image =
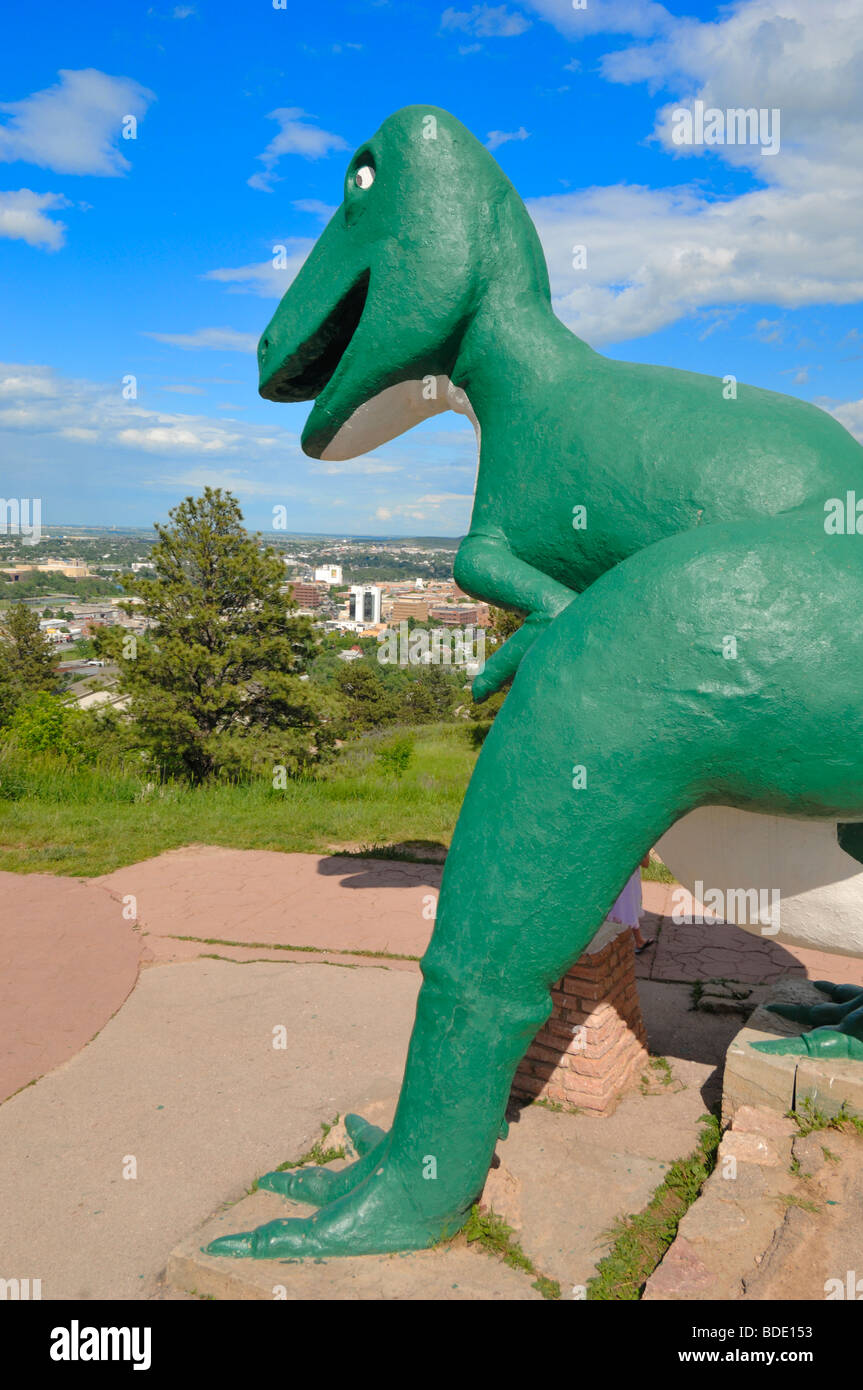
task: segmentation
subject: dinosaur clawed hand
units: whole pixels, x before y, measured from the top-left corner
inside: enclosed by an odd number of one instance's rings
[[[815,1026],[812,1031],[801,1035],[751,1044],[756,1050],[783,1055],[795,1055],[854,1060],[863,1060],[863,988],[852,985],[839,985],[826,981],[815,981],[817,988],[829,997],[831,1002],[811,1005],[779,1004],[767,1006],[769,1010],[791,1020]]]
[[[513,679],[523,658],[535,641],[547,628],[552,619],[552,614],[534,613],[527,618],[522,625],[489,659],[474,679],[471,688],[474,701],[480,703],[496,692]]]

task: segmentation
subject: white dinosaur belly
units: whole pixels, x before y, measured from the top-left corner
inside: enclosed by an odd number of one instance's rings
[[[748,931],[782,943],[846,955],[863,956],[863,866],[838,845],[836,821],[798,820],[752,813],[725,807],[702,807],[684,817],[664,835],[657,845],[658,853],[679,882],[708,906],[717,905],[720,915]],[[760,906],[768,911],[753,912],[757,894]]]

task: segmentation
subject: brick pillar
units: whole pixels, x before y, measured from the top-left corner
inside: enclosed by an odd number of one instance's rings
[[[633,936],[630,929],[606,922],[589,952],[585,952],[552,991],[553,1011],[520,1063],[512,1088],[513,1096],[522,1099],[540,1098],[601,1115],[611,1114],[621,1094],[639,1077],[648,1060],[646,1032],[641,1013],[635,977]]]

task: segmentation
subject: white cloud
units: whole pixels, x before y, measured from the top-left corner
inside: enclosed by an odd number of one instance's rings
[[[130,115],[140,121],[155,95],[132,79],[111,76],[95,69],[77,70],[60,70],[59,82],[20,101],[0,103],[0,112],[8,114],[9,120],[0,119],[0,161],[9,162],[21,160],[56,172],[83,175],[118,176],[132,167],[119,147],[127,150],[133,142],[122,139],[123,118]]]
[[[116,442],[148,451],[170,454],[189,451],[203,453],[234,451],[241,440],[241,436],[212,425],[198,423],[194,425],[185,422],[173,421],[165,417],[159,417],[163,422],[159,424],[147,424],[118,430],[115,436]]]
[[[49,368],[39,367],[17,366],[9,364],[0,364],[0,408],[4,399],[23,401],[56,398],[59,378]]]
[[[476,4],[468,11],[459,11],[449,6],[442,15],[441,26],[443,30],[459,30],[480,38],[493,37],[511,37],[520,35],[530,27],[530,21],[521,13],[509,11],[505,5],[493,6],[486,4]]]
[[[788,369],[780,374],[785,375],[792,375],[794,385],[804,385],[809,383],[812,368],[807,365],[790,369]]]
[[[602,5],[580,12],[553,0],[531,0],[531,6],[572,37],[586,18],[595,31],[628,32],[648,40],[606,55],[601,69],[608,80],[620,83],[647,82],[651,91],[670,90],[675,97],[659,109],[653,134],[685,174],[687,158],[701,181],[706,159],[751,169],[760,186],[736,196],[710,196],[702,182],[659,190],[619,184],[531,202],[549,260],[557,310],[575,331],[597,345],[645,335],[708,307],[771,303],[787,309],[812,304],[850,304],[863,298],[863,137],[859,96],[863,59],[863,10],[855,0],[740,0],[711,23],[672,18],[661,6]],[[753,145],[677,147],[671,139],[671,112],[698,99],[722,110],[753,106],[781,112],[781,149],[768,159]],[[587,268],[574,269],[572,252],[575,245],[587,246]]]
[[[441,493],[423,495],[413,500],[406,500],[397,504],[392,503],[376,508],[375,517],[379,520],[389,520],[398,516],[413,521],[426,521],[442,525],[458,525],[472,502],[472,494]]]
[[[765,344],[782,344],[786,338],[787,326],[780,320],[771,320],[763,318],[756,323],[754,331],[759,341]]]
[[[300,199],[293,202],[293,207],[300,211],[309,213],[320,218],[324,222],[328,222],[337,210],[337,206],[327,204],[320,200],[314,199]]]
[[[403,470],[399,464],[385,462],[372,455],[366,455],[355,459],[336,462],[325,462],[317,460],[309,460],[310,470],[316,474],[331,476],[348,475],[373,475],[399,473]]]
[[[239,496],[262,496],[268,499],[299,496],[297,488],[285,487],[281,482],[276,486],[271,482],[251,478],[235,470],[200,467],[143,480],[143,486],[167,490],[198,491],[208,487],[230,491]]]
[[[513,141],[523,141],[529,138],[529,133],[522,125],[517,131],[513,132],[492,131],[488,133],[487,144],[487,148],[491,151],[495,150],[505,143]]]
[[[228,328],[213,327],[200,329],[188,334],[170,334],[145,331],[144,335],[158,341],[187,350],[198,348],[256,353],[258,339],[256,335],[242,332]]]
[[[296,436],[280,428],[149,409],[139,401],[124,400],[122,380],[113,385],[66,378],[49,367],[0,364],[0,430],[47,436],[97,445],[103,448],[172,457],[221,455],[241,458],[244,463],[268,464],[271,460],[302,456]]]
[[[298,435],[278,425],[151,409],[141,401],[123,400],[121,380],[105,383],[67,378],[45,365],[0,364],[0,428],[5,475],[11,491],[38,491],[56,516],[77,499],[81,480],[107,497],[148,487],[173,498],[209,485],[226,487],[241,497],[268,499],[272,505],[292,497],[308,508],[312,529],[320,529],[333,506],[341,505],[350,511],[350,529],[367,533],[377,507],[389,508],[412,522],[426,518],[451,535],[466,531],[472,495],[461,490],[463,472],[472,478],[475,467],[473,431],[462,421],[449,431],[421,426],[414,438],[401,439],[378,454],[337,463],[308,459],[302,452]],[[363,480],[360,487],[345,485],[352,475]],[[461,466],[470,453],[474,467]],[[248,383],[250,401],[254,399],[253,383]]]
[[[522,0],[523,4],[551,23],[566,36],[575,40],[598,33],[618,33],[645,37],[663,31],[675,21],[664,6],[648,0],[588,0],[584,8],[575,9],[571,0]]]
[[[265,298],[280,298],[291,284],[315,243],[313,238],[296,238],[287,238],[280,245],[285,248],[285,254],[275,255],[269,260],[234,268],[218,268],[205,273],[203,278],[227,284],[232,292],[252,293]]]
[[[852,434],[863,444],[863,399],[841,403],[832,402],[822,399],[815,402],[822,408],[829,411]]]
[[[558,314],[580,335],[595,345],[647,335],[708,306],[770,303],[789,308],[812,304],[850,304],[863,299],[863,250],[848,224],[863,220],[863,200],[846,195],[848,205],[838,211],[833,187],[802,199],[784,191],[758,190],[733,199],[712,201],[699,191],[687,188],[653,190],[637,186],[620,185],[531,200],[528,207],[536,222],[548,257]],[[587,247],[587,269],[573,269],[573,246]]]
[[[311,160],[326,157],[333,152],[350,148],[341,136],[309,123],[313,118],[299,108],[279,108],[269,113],[268,118],[278,121],[280,129],[263,153],[255,157],[264,165],[263,171],[253,174],[247,181],[250,187],[268,192],[272,191],[272,184],[279,180],[276,171],[279,160],[286,154],[296,154]]]
[[[0,237],[23,240],[32,246],[55,250],[64,244],[65,225],[45,215],[48,210],[71,206],[63,195],[51,193],[38,194],[28,189],[21,189],[16,191],[0,191]]]

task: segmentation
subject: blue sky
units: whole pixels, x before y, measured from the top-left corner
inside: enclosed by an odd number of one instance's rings
[[[4,497],[42,497],[43,522],[147,525],[208,482],[236,490],[250,524],[268,530],[275,504],[287,505],[291,531],[460,535],[467,529],[475,469],[473,432],[460,417],[441,416],[365,458],[331,465],[304,458],[297,442],[308,408],[260,401],[253,348],[281,293],[340,198],[344,166],[353,149],[401,105],[423,101],[450,109],[490,146],[530,207],[547,250],[557,310],[574,331],[608,354],[738,378],[819,402],[863,438],[863,7],[851,0],[742,0],[732,5],[631,0],[533,0],[499,5],[397,0],[326,0],[322,3],[208,0],[175,6],[93,3],[80,7],[49,1],[6,11],[0,72],[0,491]],[[781,112],[781,148],[771,157],[755,146],[682,147],[673,143],[671,111],[698,100],[720,108],[750,106]],[[290,271],[272,270],[273,246],[288,246]],[[571,266],[574,243],[588,246],[586,268]],[[124,400],[123,381],[134,376],[138,397]],[[136,139],[122,138],[127,116],[137,119]]]

